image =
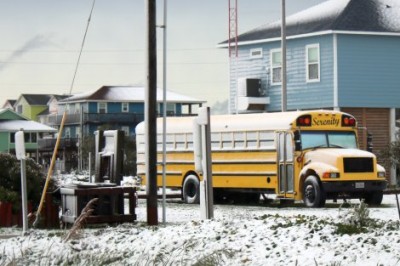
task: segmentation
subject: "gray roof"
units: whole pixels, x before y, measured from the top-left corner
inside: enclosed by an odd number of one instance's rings
[[[293,36],[312,33],[328,31],[370,32],[372,33],[400,33],[400,0],[330,0],[297,13],[286,18],[286,32],[287,36]],[[238,36],[238,43],[244,42],[259,41],[273,38],[277,38],[281,36],[281,22],[278,21],[262,26]],[[227,44],[228,40],[219,45]]]
[[[52,95],[44,94],[22,94],[21,96],[25,98],[25,100],[29,103],[27,104],[34,105],[47,105],[48,102]]]
[[[11,105],[11,106],[15,106],[13,105],[15,104],[17,100],[13,99],[7,99],[3,106],[3,108],[6,104],[7,106],[7,103]]]
[[[145,98],[145,87],[121,86],[104,86],[95,91],[88,92],[77,94],[68,98],[59,101],[59,103],[66,103],[88,101],[98,101],[121,102],[144,102]],[[167,91],[167,102],[192,103],[204,103],[205,101],[200,100],[177,93],[169,91]],[[163,93],[162,89],[157,89],[157,100],[158,102],[162,101]]]

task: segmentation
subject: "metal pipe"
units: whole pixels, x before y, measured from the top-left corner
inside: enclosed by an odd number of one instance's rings
[[[287,94],[286,67],[286,19],[285,4],[285,0],[282,0],[282,17],[281,22],[282,20],[281,29],[281,59],[282,67],[281,72],[282,78],[281,83],[282,81],[282,85],[281,108],[284,113],[287,109]]]
[[[167,74],[166,66],[167,54],[167,41],[166,43],[167,37],[167,0],[164,0],[163,33],[163,108],[163,143],[162,170],[163,168],[162,177],[162,195],[163,193],[162,202],[162,208],[163,212],[162,213],[163,223],[166,224],[166,127],[167,105],[167,98],[166,96],[167,92],[166,88]]]

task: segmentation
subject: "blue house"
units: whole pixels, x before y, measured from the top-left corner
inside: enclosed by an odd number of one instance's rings
[[[396,115],[400,102],[400,2],[396,0],[330,0],[290,16],[286,18],[287,50],[287,110],[323,108],[341,110],[357,116],[361,130],[359,135],[361,148],[366,146],[367,131],[373,135],[374,143],[374,152],[378,152],[394,139]],[[231,64],[230,95],[229,107],[231,112],[252,112],[257,111],[272,112],[281,111],[281,66],[281,22],[278,21],[242,34],[238,36],[238,56],[235,60],[237,64]],[[228,48],[228,41],[218,44],[223,48]],[[395,182],[393,172],[390,181]]]
[[[58,101],[57,113],[49,114],[44,120],[52,127],[59,128],[64,112],[66,113],[65,123],[62,137],[60,144],[61,157],[66,163],[65,169],[77,168],[76,162],[79,155],[79,148],[85,140],[86,136],[93,136],[95,131],[101,129],[114,129],[123,130],[126,136],[133,138],[135,134],[135,129],[136,125],[144,120],[144,111],[145,87],[119,86],[104,86],[94,91],[77,94],[67,98]],[[167,90],[166,100],[167,100],[166,108],[168,116],[175,116],[194,115],[197,110],[206,101],[199,100]],[[45,139],[40,142],[40,150],[44,156],[47,152],[49,158],[55,146],[56,138],[51,139]],[[163,115],[163,90],[158,89],[157,94],[157,111],[159,115]]]

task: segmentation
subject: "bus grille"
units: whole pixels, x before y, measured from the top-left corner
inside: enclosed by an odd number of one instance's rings
[[[344,158],[344,172],[351,173],[371,172],[375,171],[374,170],[373,165],[373,158]]]

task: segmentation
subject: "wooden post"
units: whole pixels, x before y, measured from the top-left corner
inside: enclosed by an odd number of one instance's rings
[[[146,10],[147,18],[146,22],[147,28],[147,52],[146,61],[147,75],[146,84],[145,107],[145,130],[146,140],[145,138],[146,146],[146,169],[147,185],[146,189],[147,195],[147,220],[149,225],[158,225],[157,198],[157,136],[156,121],[157,115],[156,111],[157,97],[157,69],[156,36],[156,0],[146,0]]]

